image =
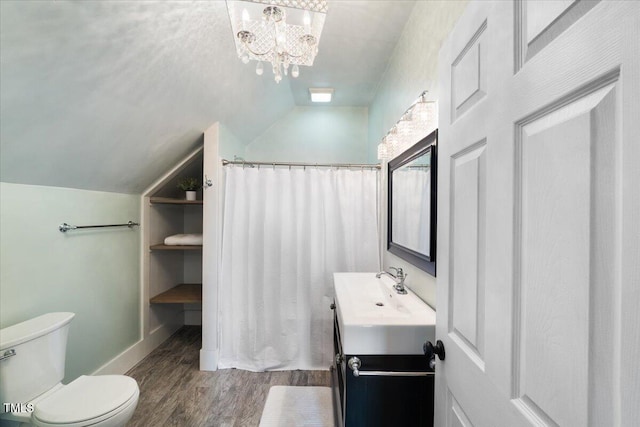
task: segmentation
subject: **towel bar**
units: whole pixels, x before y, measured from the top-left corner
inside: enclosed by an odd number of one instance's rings
[[[360,371],[361,363],[360,359],[356,357],[351,357],[348,362],[348,366],[352,369],[354,377],[365,376],[382,376],[405,377],[434,376],[436,372],[432,372],[424,371],[426,372],[418,371],[409,372],[407,371]]]
[[[59,231],[64,233],[70,230],[80,229],[95,228],[119,227],[123,227],[125,226],[131,228],[134,226],[138,226],[141,224],[131,221],[126,222],[128,223],[120,224],[94,225],[77,226],[64,223],[58,226]]]

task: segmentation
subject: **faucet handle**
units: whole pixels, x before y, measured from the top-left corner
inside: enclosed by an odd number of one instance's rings
[[[400,279],[401,279],[407,276],[405,276],[402,268],[390,267],[389,266],[390,271],[391,269],[394,270],[396,273],[396,277]]]

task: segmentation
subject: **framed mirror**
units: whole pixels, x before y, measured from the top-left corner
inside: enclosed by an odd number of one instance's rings
[[[390,252],[434,276],[436,275],[436,238],[437,162],[437,129],[400,155],[389,162],[388,167],[387,247]]]

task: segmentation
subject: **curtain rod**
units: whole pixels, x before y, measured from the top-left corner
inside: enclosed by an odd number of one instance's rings
[[[258,162],[238,160],[231,161],[226,159],[222,159],[222,166],[230,165],[240,165],[252,167],[257,166],[286,166],[290,167],[294,166],[299,167],[319,167],[342,168],[364,168],[379,169],[381,168],[379,164],[332,164],[316,163],[270,162]]]

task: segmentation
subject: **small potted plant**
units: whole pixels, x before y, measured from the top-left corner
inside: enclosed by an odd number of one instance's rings
[[[186,200],[196,200],[196,190],[200,187],[199,180],[194,177],[184,177],[179,180],[177,187],[186,192]]]

